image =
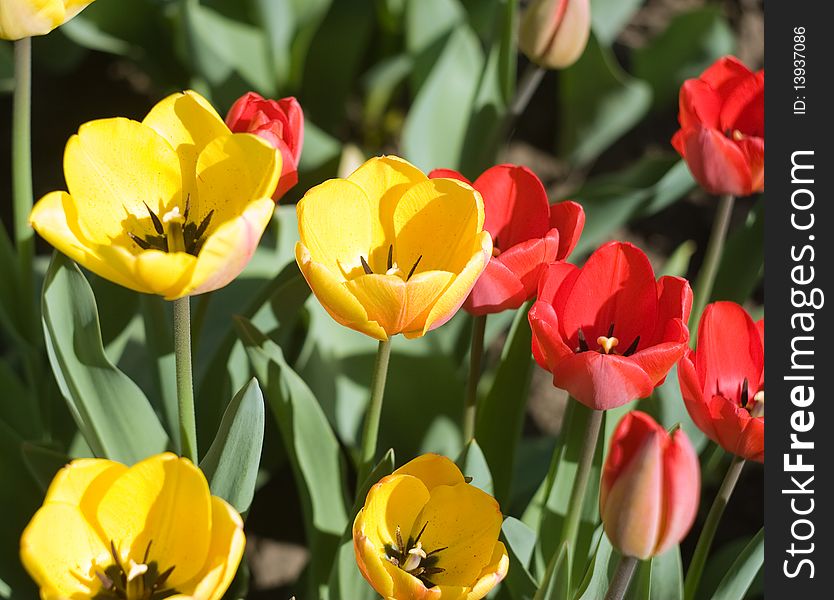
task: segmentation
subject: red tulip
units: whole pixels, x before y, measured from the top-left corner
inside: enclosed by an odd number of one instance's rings
[[[644,559],[661,554],[684,538],[693,524],[698,508],[700,488],[700,473],[697,455],[684,431],[678,427],[671,435],[645,413],[633,411],[626,414],[617,425],[603,469],[600,490],[600,511],[605,532],[614,547],[624,555]]]
[[[732,302],[717,302],[707,306],[700,321],[696,351],[690,351],[679,363],[679,377],[682,395],[689,413],[696,425],[712,440],[729,452],[750,460],[764,462],[764,321],[755,323],[742,307]]]
[[[528,315],[533,334],[532,349],[537,362],[552,373],[555,386],[566,390],[580,402],[593,409],[604,410],[620,406],[634,399],[646,397],[664,380],[669,370],[686,353],[689,334],[686,324],[692,303],[692,294],[688,282],[682,278],[665,276],[657,280],[645,253],[631,244],[611,241],[594,252],[582,269],[567,263],[556,263],[548,266],[540,278],[538,298]]]
[[[752,72],[735,57],[725,57],[718,60],[698,78],[687,80],[681,88],[679,120],[681,128],[672,139],[672,144],[687,163],[691,172],[700,185],[710,193],[744,196],[764,190],[764,71]]]
[[[484,229],[493,237],[493,256],[464,304],[465,310],[475,315],[484,315],[517,308],[535,295],[540,274],[547,264],[566,258],[574,248],[584,227],[585,216],[581,205],[570,201],[550,205],[543,185],[537,176],[526,167],[505,164],[492,167],[483,173],[472,185],[483,196],[485,211]],[[430,177],[455,178],[470,184],[464,176],[454,170],[438,169],[430,173]]]
[[[276,202],[298,182],[297,168],[302,149],[304,133],[304,121],[303,112],[300,105],[294,97],[289,97],[278,100],[268,100],[254,92],[249,92],[236,101],[227,115],[226,123],[234,133],[253,133],[264,139],[281,152],[283,162],[282,171],[277,187],[272,197]]]

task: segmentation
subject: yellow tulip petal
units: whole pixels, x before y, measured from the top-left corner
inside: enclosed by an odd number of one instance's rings
[[[63,0],[66,9],[66,13],[64,16],[64,22],[66,22],[73,18],[80,12],[95,0]]]
[[[65,18],[65,8],[61,2],[54,0],[1,0],[0,5],[0,39],[13,40],[39,35],[45,35],[64,22]]]
[[[383,275],[371,274],[358,277],[346,283],[347,289],[353,294],[366,310],[369,319],[379,324],[389,336],[399,333],[401,329],[406,299],[406,284],[401,277],[393,275]]]
[[[115,267],[117,263],[103,259],[98,252],[99,246],[85,239],[77,227],[77,220],[76,204],[66,192],[52,192],[37,202],[30,216],[30,224],[43,238],[57,249],[84,267],[101,276],[120,285],[137,290],[137,285],[131,274]]]
[[[142,122],[154,130],[168,142],[178,155],[183,175],[183,191],[185,195],[193,193],[195,185],[194,180],[198,156],[209,143],[218,137],[229,136],[231,132],[209,102],[194,91],[187,91],[183,93],[174,93],[156,104]]]
[[[220,225],[242,213],[253,200],[272,197],[281,171],[281,154],[259,137],[249,134],[235,134],[216,138],[207,144],[200,154],[196,164],[197,182],[197,192],[191,196],[190,201],[193,222],[200,224],[210,211],[214,211],[208,229],[209,234]]]
[[[465,483],[465,479],[457,465],[447,457],[441,455],[429,453],[417,457],[394,471],[394,475],[410,475],[419,479],[429,491],[440,485],[452,486]]]
[[[234,509],[219,497],[211,497],[212,518],[211,533],[211,544],[208,554],[208,558],[199,575],[199,579],[181,585],[177,588],[195,600],[220,600],[233,580],[245,549],[245,538],[242,519]]]
[[[391,577],[393,582],[393,592],[390,597],[395,600],[440,600],[442,592],[438,587],[427,588],[420,580],[389,562],[383,562],[383,567],[387,570]]]
[[[127,470],[126,466],[120,463],[104,459],[79,459],[73,461],[61,469],[55,476],[48,490],[44,501],[44,505],[52,503],[78,507],[84,518],[91,526],[95,528],[97,507],[106,492],[114,481]]]
[[[150,560],[157,560],[161,570],[176,566],[168,582],[173,589],[192,579],[203,567],[209,551],[211,531],[211,497],[205,476],[190,461],[167,453],[151,457],[131,467],[116,480],[105,495],[98,508],[98,520],[106,539],[113,540],[120,552],[125,556],[142,557],[148,544],[152,542]]]
[[[363,576],[384,599],[393,595],[393,579],[384,565],[386,561],[382,558],[377,546],[370,541],[360,530],[362,526],[358,517],[354,524],[353,532],[354,548],[358,566]]]
[[[339,323],[379,340],[389,339],[384,329],[374,321],[370,321],[366,310],[353,294],[348,291],[344,281],[338,279],[325,267],[313,261],[308,250],[299,242],[295,246],[296,259],[302,273],[316,297],[331,317]]]
[[[344,281],[349,275],[356,276],[363,273],[360,257],[368,258],[372,240],[372,229],[368,198],[362,188],[349,180],[331,179],[309,190],[297,204],[298,225],[301,243],[309,250],[312,260],[329,270],[334,276]]]
[[[97,247],[97,252],[101,260],[112,266],[114,270],[120,273],[120,280],[115,282],[140,292],[159,295],[171,299],[183,296],[191,279],[197,261],[196,257],[183,252],[168,253],[156,250],[148,250],[133,254],[122,246],[108,246],[102,245]]]
[[[452,486],[438,486],[431,491],[431,497],[417,518],[418,523],[428,523],[421,539],[424,548],[429,551],[435,548],[447,548],[439,554],[437,566],[446,570],[433,576],[433,581],[439,585],[465,586],[472,585],[492,558],[495,543],[501,529],[502,515],[496,501],[480,489],[466,483]]]
[[[229,283],[240,274],[253,255],[274,211],[275,203],[267,197],[250,203],[242,214],[224,223],[207,238],[197,258],[196,265],[190,283],[181,295],[195,295],[221,288]]]
[[[485,269],[492,251],[492,241],[489,233],[484,231],[478,235],[477,249],[461,272],[447,288],[440,298],[435,302],[425,320],[422,331],[408,332],[404,335],[409,338],[417,337],[446,323],[458,310]]]
[[[442,271],[428,271],[416,275],[410,278],[406,284],[406,305],[402,320],[401,330],[405,332],[412,332],[417,331],[422,333],[426,320],[435,302],[445,291],[456,277],[453,273]]]
[[[64,171],[70,195],[74,201],[83,238],[92,242],[107,243],[135,227],[137,222],[135,215],[147,215],[146,204],[159,215],[180,202],[181,177],[177,155],[169,144],[153,130],[138,122],[123,118],[115,118],[94,121],[81,126],[78,133],[68,140],[64,156]]]
[[[87,522],[78,506],[51,501],[40,508],[25,529],[21,538],[20,554],[22,563],[39,587],[43,588],[42,597],[67,598],[75,597],[88,598],[99,588],[94,567],[98,562],[106,562],[109,552],[107,544]]]
[[[384,551],[384,545],[396,542],[396,529],[400,528],[403,539],[407,539],[416,526],[415,520],[423,507],[430,499],[429,491],[418,478],[407,475],[392,475],[382,479],[372,487],[368,494],[362,513],[362,532],[377,548],[380,553]]]
[[[492,557],[488,565],[484,569],[470,593],[466,596],[466,600],[479,600],[485,597],[507,574],[509,567],[509,559],[507,550],[503,543],[498,541],[495,545]]]
[[[396,205],[407,190],[415,184],[427,180],[426,175],[405,160],[395,156],[372,157],[347,178],[361,187],[368,197],[373,228],[373,237],[371,246],[374,250],[368,262],[380,263],[386,261],[388,245],[394,240],[393,213]]]
[[[432,179],[417,184],[409,188],[395,207],[393,216],[397,247],[397,259],[400,265],[412,265],[420,258],[417,272],[436,270],[443,270],[457,273],[461,271],[471,257],[473,243],[483,226],[484,215],[483,202],[479,193],[463,182],[450,179]]]

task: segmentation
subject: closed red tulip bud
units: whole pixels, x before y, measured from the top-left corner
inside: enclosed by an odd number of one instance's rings
[[[533,335],[532,350],[538,364],[552,373],[554,386],[566,390],[581,403],[595,410],[605,410],[621,406],[632,400],[649,396],[688,349],[689,333],[686,324],[692,304],[692,292],[686,279],[667,276],[657,279],[645,254],[631,243],[609,242],[594,252],[582,268],[566,263],[553,263],[545,269],[539,282],[538,297],[528,316]]]
[[[234,133],[251,133],[259,136],[281,152],[283,162],[281,175],[276,189],[272,197],[276,202],[298,182],[297,168],[302,149],[304,133],[304,118],[301,106],[293,96],[276,100],[265,99],[255,92],[249,92],[237,100],[230,110],[226,118],[227,125]]]
[[[718,60],[698,78],[687,80],[681,88],[679,119],[681,128],[672,139],[672,144],[686,162],[694,178],[708,193],[746,196],[764,190],[764,71],[752,72],[736,58],[727,56]]]
[[[533,62],[543,67],[554,69],[566,68],[576,62],[582,54],[589,39],[591,24],[591,10],[589,0],[533,0],[522,15],[519,33],[519,46],[523,53]]]
[[[712,440],[729,452],[748,460],[764,462],[764,321],[755,323],[742,307],[732,302],[725,301],[707,305],[700,322],[696,350],[690,352],[679,362],[679,378],[682,395],[688,411],[696,425]]]
[[[602,475],[600,491],[600,510],[605,532],[614,547],[624,555],[644,559],[661,554],[684,538],[693,524],[698,508],[700,488],[700,473],[697,455],[684,431],[678,427],[671,435],[648,415],[637,410],[624,415],[614,432]]]
[[[473,315],[484,315],[517,308],[536,295],[539,276],[549,263],[566,258],[574,248],[584,227],[585,215],[581,206],[574,202],[566,201],[550,205],[543,185],[537,176],[526,167],[504,164],[492,167],[479,176],[472,185],[483,196],[485,213],[484,229],[493,237],[493,255],[464,304],[464,308]],[[433,178],[454,178],[470,183],[465,177],[455,171],[439,168],[429,174]]]

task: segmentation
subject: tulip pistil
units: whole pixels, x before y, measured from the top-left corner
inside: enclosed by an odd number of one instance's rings
[[[416,537],[409,537],[407,544],[403,540],[400,527],[396,527],[396,542],[385,546],[385,559],[389,562],[417,578],[428,588],[434,587],[434,583],[430,579],[433,575],[444,572],[446,570],[436,566],[441,551],[446,550],[446,547],[437,548],[429,552],[425,551],[420,540],[428,524],[426,521]]]
[[[161,217],[154,213],[152,209],[145,203],[155,234],[137,235],[131,232],[126,235],[143,250],[153,249],[165,252],[185,252],[194,256],[198,255],[205,241],[204,237],[213,216],[214,210],[210,211],[199,224],[189,220],[190,208],[190,197],[186,199],[185,210],[181,214],[178,205]]]
[[[397,264],[393,259],[393,245],[389,245],[387,257],[385,275],[397,275],[401,277],[403,273]],[[360,262],[364,272],[367,276],[375,273],[368,263],[364,256],[360,255]],[[421,254],[412,266],[404,280],[408,281],[414,273],[422,258]]]
[[[113,563],[102,571],[96,571],[96,575],[102,583],[102,587],[91,600],[161,600],[179,594],[177,590],[164,587],[175,567],[173,566],[161,572],[157,562],[148,560],[152,542],[148,542],[142,561],[138,563],[130,558],[127,564],[123,563],[112,540],[110,546]]]
[[[609,328],[607,335],[598,337],[596,341],[600,349],[597,351],[603,354],[617,354],[615,349],[619,344],[621,340],[613,335],[614,331],[614,324],[612,323]],[[578,353],[590,351],[584,332],[580,326],[577,333],[578,341],[578,345],[574,352]],[[621,355],[627,357],[633,354],[637,350],[641,336],[637,335],[629,346]]]

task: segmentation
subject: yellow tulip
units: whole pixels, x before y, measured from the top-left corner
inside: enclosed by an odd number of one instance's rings
[[[508,572],[509,560],[505,546],[498,539],[502,521],[501,510],[493,497],[467,483],[455,463],[444,457],[428,453],[413,460],[380,481],[372,487],[353,525],[353,539],[357,563],[364,577],[381,596],[388,600],[479,600],[500,582]]]
[[[44,35],[68,21],[95,0],[1,0],[0,5],[0,39],[15,40],[31,36]]]
[[[21,560],[39,587],[41,600],[150,600],[160,598],[199,600],[220,600],[234,577],[245,547],[242,519],[223,499],[211,495],[205,475],[188,460],[167,453],[151,457],[129,468],[119,463],[101,459],[76,459],[57,473],[43,503],[23,533],[21,541]]]
[[[281,155],[265,142],[252,134],[233,134],[206,100],[192,91],[173,94],[155,106],[142,122],[121,118],[97,120],[84,125],[68,140],[64,157],[64,172],[69,192],[55,191],[42,198],[31,212],[30,221],[39,234],[60,251],[98,275],[136,291],[160,295],[170,300],[211,291],[226,285],[240,273],[250,259],[275,208],[271,197],[281,170]]]
[[[330,315],[339,323],[380,340],[402,333],[409,338],[419,337],[449,320],[462,304],[485,267],[492,252],[492,238],[483,230],[484,210],[482,197],[470,186],[455,179],[429,179],[417,168],[400,158],[389,156],[370,159],[346,179],[332,179],[308,191],[297,206],[300,241],[296,246],[296,259],[313,292]]]

